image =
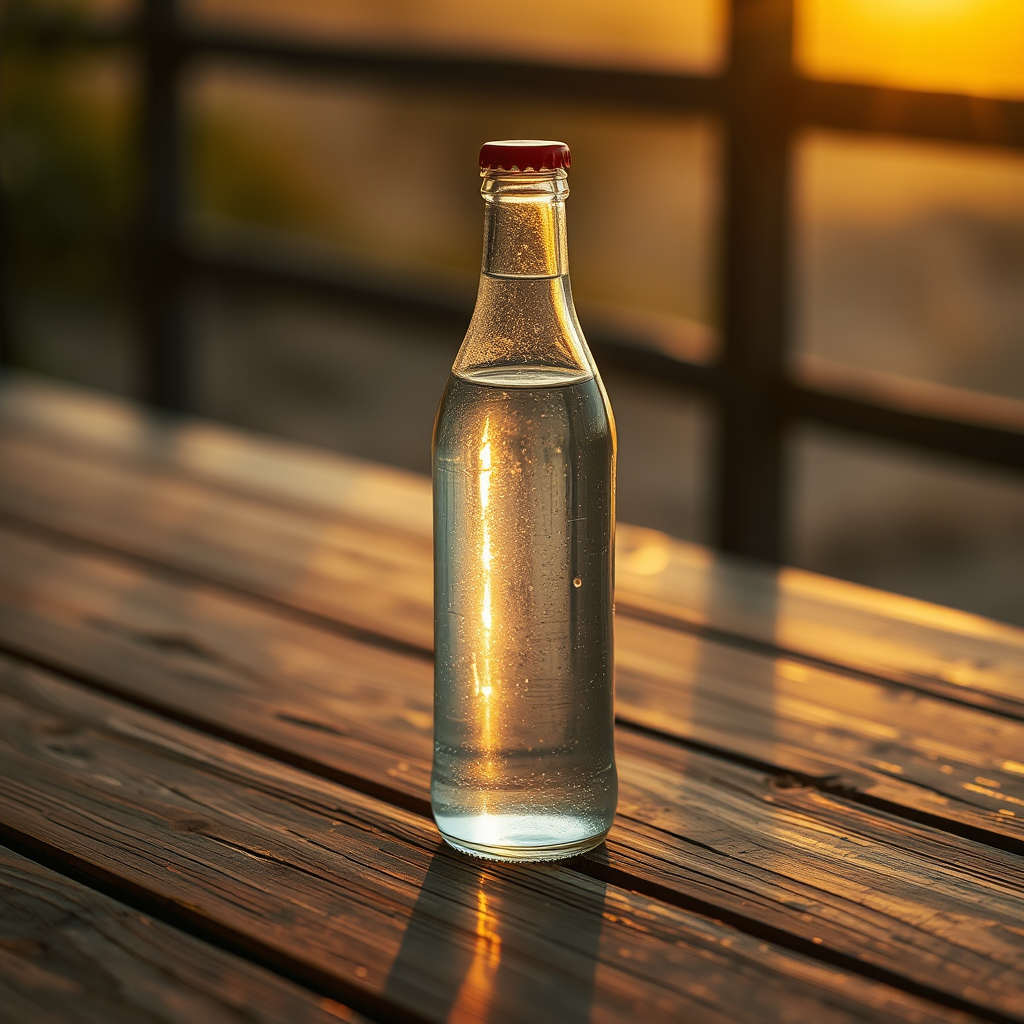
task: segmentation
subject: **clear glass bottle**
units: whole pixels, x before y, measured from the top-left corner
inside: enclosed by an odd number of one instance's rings
[[[482,270],[475,312],[440,403],[434,430],[435,643],[435,703],[432,805],[437,825],[448,844],[479,857],[515,861],[553,860],[578,854],[600,844],[611,825],[618,797],[613,734],[613,600],[615,433],[610,404],[577,320],[569,287],[565,224],[569,150],[563,143],[524,140],[485,144],[481,152],[485,222]]]

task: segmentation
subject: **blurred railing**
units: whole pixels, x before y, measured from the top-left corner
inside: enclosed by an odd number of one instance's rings
[[[562,97],[595,106],[714,114],[725,131],[718,305],[722,322],[716,361],[708,365],[676,359],[633,338],[590,328],[587,335],[600,361],[702,393],[717,413],[714,497],[717,545],[730,552],[776,561],[781,557],[785,507],[784,446],[786,431],[795,421],[808,421],[1024,472],[1024,402],[974,400],[945,388],[887,382],[883,389],[862,378],[795,372],[788,359],[792,162],[795,138],[806,127],[868,132],[1024,150],[1024,102],[811,80],[796,73],[792,53],[792,0],[730,0],[727,57],[724,72],[714,77],[607,70],[286,41],[236,30],[200,30],[179,20],[176,0],[144,0],[138,23],[119,32],[39,28],[39,43],[129,43],[139,48],[143,69],[144,188],[139,220],[140,286],[148,399],[168,409],[188,408],[190,353],[181,306],[188,280],[213,277],[302,288],[464,325],[470,312],[462,301],[363,272],[329,275],[250,253],[196,249],[183,232],[181,201],[182,146],[180,88],[183,70],[198,57],[257,64],[476,95],[482,79],[494,93]]]

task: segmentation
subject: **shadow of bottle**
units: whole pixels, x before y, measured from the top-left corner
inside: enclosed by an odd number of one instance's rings
[[[605,884],[556,865],[511,865],[481,861],[455,853],[442,844],[434,854],[385,988],[387,997],[432,1019],[456,1024],[472,1021],[521,1021],[581,1024],[590,1019],[605,897]]]

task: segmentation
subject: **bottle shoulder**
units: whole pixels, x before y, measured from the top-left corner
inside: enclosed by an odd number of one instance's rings
[[[559,371],[575,380],[585,380],[594,373],[593,361],[575,314],[567,276],[551,278],[498,278],[483,274],[472,319],[453,367],[455,373],[465,378],[481,379],[479,375],[496,371],[500,375],[515,369],[525,381],[530,375],[523,368],[540,368]]]

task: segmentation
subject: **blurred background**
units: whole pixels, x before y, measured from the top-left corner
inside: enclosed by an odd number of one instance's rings
[[[475,159],[482,140],[508,137],[560,138],[572,145],[569,256],[584,329],[646,347],[697,368],[714,366],[719,350],[726,131],[700,84],[728,79],[726,0],[565,0],[544,16],[462,0],[184,0],[149,0],[145,20],[133,0],[7,0],[0,44],[0,152],[3,192],[4,359],[15,367],[130,396],[155,394],[139,331],[169,332],[187,347],[188,380],[177,395],[190,412],[427,473],[433,414],[476,292],[482,216]],[[1000,146],[999,101],[1024,100],[1024,4],[1019,0],[796,0],[791,59],[807,79],[917,92],[965,95],[983,145],[892,131],[900,110],[879,109],[879,131],[798,126],[789,139],[784,260],[785,364],[795,377],[946,403],[956,416],[1024,427],[1024,155],[1019,136]],[[1024,625],[1024,467],[961,458],[796,420],[785,428],[782,561]],[[710,393],[610,359],[604,372],[620,428],[620,518],[701,542],[716,542],[715,451],[720,426]],[[650,102],[616,103],[614,78],[561,90],[563,70],[639,73]],[[208,33],[224,45],[197,48],[186,63],[165,40],[173,14],[179,31]],[[450,85],[439,57],[494,66],[470,89]],[[185,274],[178,258],[152,253],[172,235],[210,272]],[[281,49],[320,46],[316,61],[281,59]],[[259,277],[262,255],[299,270]],[[687,82],[687,103],[663,102],[678,78]],[[536,67],[562,69],[538,89]],[[515,75],[528,71],[532,85],[519,96]],[[268,38],[272,60],[253,59]],[[174,162],[169,174],[152,173],[160,160]]]

